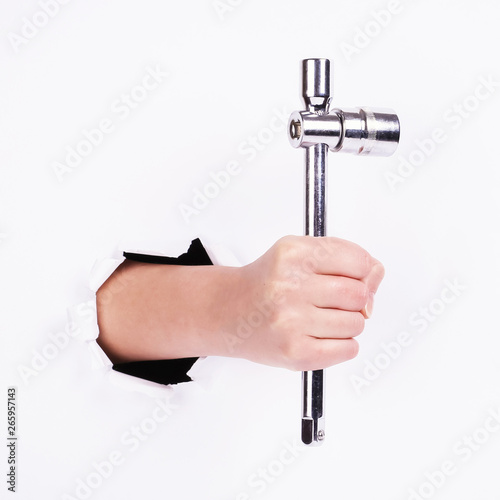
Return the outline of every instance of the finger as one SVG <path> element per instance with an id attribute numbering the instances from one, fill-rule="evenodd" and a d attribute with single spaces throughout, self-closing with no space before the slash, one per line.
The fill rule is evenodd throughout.
<path id="1" fill-rule="evenodd" d="M 366 305 L 361 311 L 361 312 L 366 319 L 370 318 L 373 313 L 374 303 L 374 297 L 385 274 L 385 271 L 383 266 L 379 261 L 375 260 L 375 263 L 369 275 L 363 280 L 365 283 L 369 291 L 368 298 Z"/>
<path id="2" fill-rule="evenodd" d="M 361 281 L 356 279 L 339 276 L 316 275 L 312 277 L 304 283 L 303 289 L 303 293 L 316 307 L 323 308 L 339 309 L 349 311 L 359 311 L 366 306 L 369 296 L 369 290 L 366 284 Z"/>
<path id="3" fill-rule="evenodd" d="M 373 294 L 370 293 L 370 296 L 365 307 L 361 309 L 361 311 L 360 312 L 365 319 L 369 319 L 371 316 L 373 312 L 374 299 Z"/>
<path id="4" fill-rule="evenodd" d="M 372 268 L 367 276 L 362 280 L 367 286 L 370 292 L 374 293 L 378 290 L 379 286 L 385 275 L 385 271 L 384 267 L 381 262 L 373 258 L 373 264 Z"/>
<path id="5" fill-rule="evenodd" d="M 316 308 L 314 312 L 307 316 L 307 326 L 304 333 L 313 338 L 326 339 L 344 339 L 356 337 L 361 334 L 364 329 L 365 323 L 365 319 L 359 311 L 354 312 L 334 309 L 322 309 Z"/>
<path id="6" fill-rule="evenodd" d="M 294 365 L 295 370 L 309 371 L 323 369 L 333 365 L 347 361 L 356 357 L 359 351 L 359 345 L 356 340 L 352 339 L 311 339 L 304 347 L 304 354 L 299 362 Z"/>
<path id="7" fill-rule="evenodd" d="M 356 244 L 343 239 L 329 237 L 309 238 L 308 243 L 307 254 L 304 258 L 304 264 L 312 266 L 313 271 L 318 274 L 322 274 L 342 276 L 358 279 L 362 279 L 368 276 L 375 262 L 368 252 Z"/>

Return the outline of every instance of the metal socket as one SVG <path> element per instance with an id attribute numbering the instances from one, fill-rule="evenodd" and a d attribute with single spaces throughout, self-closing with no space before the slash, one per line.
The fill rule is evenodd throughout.
<path id="1" fill-rule="evenodd" d="M 343 152 L 359 155 L 390 156 L 396 151 L 399 142 L 400 134 L 400 125 L 398 117 L 395 112 L 389 109 L 375 109 L 364 107 L 365 108 L 343 109 L 335 109 L 331 111 L 341 118 L 342 125 L 342 139 L 336 150 Z"/>
<path id="2" fill-rule="evenodd" d="M 331 99 L 331 92 L 330 87 L 331 83 L 330 72 L 330 60 L 318 58 L 316 59 L 307 59 L 302 61 L 302 96 L 307 109 L 312 112 L 323 114 L 328 112 Z"/>
<path id="3" fill-rule="evenodd" d="M 394 111 L 387 109 L 375 109 L 364 107 L 365 108 L 342 109 L 337 108 L 332 110 L 327 114 L 321 115 L 311 112 L 293 112 L 289 119 L 288 130 L 289 143 L 294 147 L 308 147 L 318 144 L 326 144 L 331 151 L 349 153 L 359 155 L 390 156 L 396 151 L 400 136 L 400 125 L 398 117 Z"/>

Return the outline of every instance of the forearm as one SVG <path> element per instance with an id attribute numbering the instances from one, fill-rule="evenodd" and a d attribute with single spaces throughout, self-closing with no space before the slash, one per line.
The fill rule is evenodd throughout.
<path id="1" fill-rule="evenodd" d="M 159 359 L 169 359 L 215 355 L 225 355 L 224 333 L 230 331 L 239 307 L 234 291 L 241 287 L 241 269 L 216 266 L 184 266 L 152 264 L 125 261 L 102 286 L 97 293 L 97 310 L 99 329 L 98 343 L 114 363 Z"/>

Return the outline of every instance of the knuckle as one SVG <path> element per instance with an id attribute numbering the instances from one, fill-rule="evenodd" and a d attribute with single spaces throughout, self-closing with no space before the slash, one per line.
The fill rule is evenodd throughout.
<path id="1" fill-rule="evenodd" d="M 380 261 L 376 260 L 375 260 L 374 264 L 373 264 L 371 272 L 373 273 L 376 278 L 378 282 L 381 282 L 385 275 L 385 269 L 383 265 Z"/>
<path id="2" fill-rule="evenodd" d="M 354 313 L 350 314 L 350 319 L 349 332 L 353 337 L 359 335 L 363 332 L 365 325 L 365 319 L 363 315 L 359 312 Z"/>
<path id="3" fill-rule="evenodd" d="M 269 270 L 271 277 L 279 281 L 283 281 L 285 286 L 291 283 L 296 285 L 308 275 L 309 270 L 307 266 L 304 262 L 304 256 L 307 256 L 306 244 L 303 237 L 293 236 L 285 236 L 277 241 L 273 249 L 272 262 Z"/>
<path id="4" fill-rule="evenodd" d="M 277 258 L 286 259 L 292 257 L 296 255 L 297 251 L 298 242 L 299 238 L 291 235 L 288 235 L 281 238 L 276 242 L 275 246 L 276 254 Z"/>
<path id="5" fill-rule="evenodd" d="M 368 276 L 372 270 L 374 265 L 373 259 L 369 253 L 365 250 L 361 249 L 359 257 L 359 263 L 360 271 L 363 276 Z"/>
<path id="6" fill-rule="evenodd" d="M 346 360 L 354 359 L 358 354 L 359 352 L 359 343 L 354 339 L 349 339 L 346 343 L 345 350 L 346 356 Z"/>
<path id="7" fill-rule="evenodd" d="M 340 256 L 346 253 L 346 242 L 340 238 L 332 237 L 320 238 L 320 252 L 323 251 L 323 260 L 325 261 L 329 260 L 329 261 L 337 259 Z"/>
<path id="8" fill-rule="evenodd" d="M 294 262 L 297 258 L 298 250 L 293 236 L 285 236 L 276 242 L 273 248 L 271 270 L 271 274 L 274 276 L 280 276 L 283 271 L 289 268 L 290 264 Z"/>
<path id="9" fill-rule="evenodd" d="M 359 287 L 355 294 L 354 298 L 359 306 L 362 308 L 367 304 L 369 298 L 370 292 L 368 288 L 368 286 L 361 282 Z"/>
<path id="10" fill-rule="evenodd" d="M 358 280 L 354 286 L 352 283 L 346 283 L 342 292 L 348 299 L 351 306 L 353 310 L 359 310 L 366 306 L 369 298 L 369 290 L 366 284 L 359 281 Z"/>

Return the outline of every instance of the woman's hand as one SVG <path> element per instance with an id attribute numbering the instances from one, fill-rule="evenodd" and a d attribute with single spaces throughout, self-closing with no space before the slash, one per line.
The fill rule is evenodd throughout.
<path id="1" fill-rule="evenodd" d="M 241 288 L 235 291 L 236 309 L 239 313 L 236 322 L 225 328 L 226 342 L 229 351 L 225 354 L 249 359 L 260 363 L 289 368 L 295 370 L 311 370 L 320 369 L 356 357 L 359 344 L 353 339 L 363 331 L 366 319 L 372 314 L 374 296 L 384 275 L 384 267 L 358 245 L 336 238 L 318 238 L 289 236 L 281 239 L 258 260 L 241 269 L 244 277 L 241 281 Z"/>

